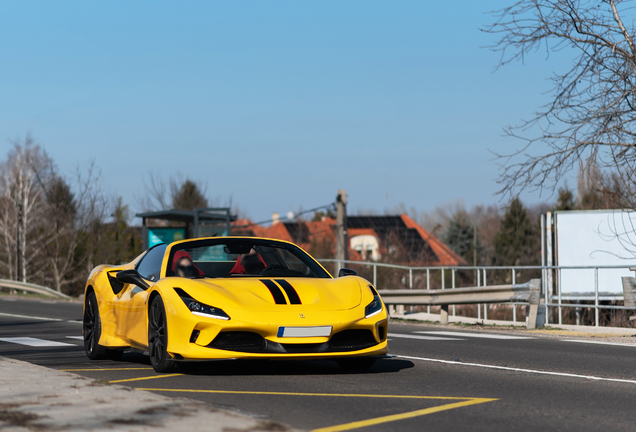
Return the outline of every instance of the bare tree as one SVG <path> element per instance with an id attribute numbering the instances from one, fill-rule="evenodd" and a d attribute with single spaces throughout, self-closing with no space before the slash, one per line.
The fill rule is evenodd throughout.
<path id="1" fill-rule="evenodd" d="M 155 175 L 151 172 L 148 176 L 148 180 L 142 177 L 142 183 L 144 186 L 145 194 L 137 197 L 138 204 L 145 211 L 164 210 L 169 208 L 170 198 L 168 191 L 169 188 L 165 181 L 159 176 Z"/>
<path id="2" fill-rule="evenodd" d="M 16 213 L 13 202 L 3 193 L 0 197 L 0 239 L 2 242 L 0 256 L 0 274 L 3 278 L 18 279 L 17 275 L 16 258 L 18 252 L 17 243 L 17 230 L 18 216 Z"/>
<path id="3" fill-rule="evenodd" d="M 455 214 L 463 212 L 466 212 L 466 208 L 462 199 L 458 199 L 458 200 L 446 202 L 440 205 L 437 205 L 433 211 L 429 212 L 420 211 L 419 220 L 419 224 L 432 234 L 439 237 L 447 228 L 449 223 Z"/>
<path id="4" fill-rule="evenodd" d="M 636 123 L 636 46 L 634 40 L 635 31 L 631 5 L 619 0 L 578 1 L 574 0 L 521 0 L 511 6 L 495 12 L 496 22 L 483 30 L 501 37 L 491 49 L 502 52 L 499 67 L 516 60 L 524 60 L 528 55 L 540 49 L 574 57 L 570 68 L 550 77 L 553 86 L 550 101 L 536 112 L 533 117 L 516 126 L 504 130 L 511 136 L 520 138 L 526 142 L 521 148 L 508 154 L 500 154 L 502 170 L 500 175 L 501 193 L 514 196 L 522 189 L 554 190 L 565 173 L 590 157 L 598 161 L 601 168 L 609 168 L 618 173 L 624 189 L 630 191 L 632 207 L 636 207 Z"/>
<path id="5" fill-rule="evenodd" d="M 51 179 L 54 168 L 51 160 L 41 148 L 28 134 L 23 141 L 15 141 L 6 161 L 0 165 L 0 192 L 1 200 L 0 235 L 3 241 L 3 253 L 6 257 L 6 261 L 0 260 L 9 276 L 26 282 L 28 277 L 36 276 L 44 270 L 38 266 L 31 266 L 32 262 L 46 245 L 46 230 L 43 229 L 45 207 L 42 185 Z M 20 275 L 12 270 L 16 264 L 12 257 L 19 247 L 19 255 L 15 258 L 20 260 Z"/>

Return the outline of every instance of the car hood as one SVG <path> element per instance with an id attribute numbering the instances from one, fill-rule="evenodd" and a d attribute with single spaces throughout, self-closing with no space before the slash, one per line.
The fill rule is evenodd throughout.
<path id="1" fill-rule="evenodd" d="M 303 310 L 345 310 L 355 308 L 361 304 L 361 285 L 357 277 L 348 277 L 333 279 L 320 278 L 278 277 L 271 278 L 253 277 L 233 277 L 221 279 L 193 279 L 173 278 L 173 287 L 182 289 L 195 299 L 208 305 L 224 308 L 251 308 L 262 311 L 280 311 L 282 307 L 298 307 L 302 305 Z"/>

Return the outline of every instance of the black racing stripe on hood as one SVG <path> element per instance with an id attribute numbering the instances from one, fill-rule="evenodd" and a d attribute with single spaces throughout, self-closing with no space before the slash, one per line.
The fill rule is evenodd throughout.
<path id="1" fill-rule="evenodd" d="M 265 280 L 260 280 L 270 291 L 274 299 L 276 304 L 287 304 L 285 297 L 280 289 L 274 282 L 270 280 L 264 279 Z"/>
<path id="2" fill-rule="evenodd" d="M 293 287 L 290 283 L 283 279 L 276 279 L 275 281 L 284 289 L 290 302 L 290 304 L 302 304 L 300 299 L 297 293 Z"/>

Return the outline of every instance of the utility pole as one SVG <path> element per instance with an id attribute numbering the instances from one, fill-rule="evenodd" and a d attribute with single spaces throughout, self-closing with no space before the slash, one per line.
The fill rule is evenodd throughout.
<path id="1" fill-rule="evenodd" d="M 336 233 L 336 254 L 335 256 L 336 260 L 347 260 L 348 245 L 347 244 L 347 232 L 346 211 L 347 197 L 346 190 L 339 190 L 336 200 L 337 208 Z M 337 262 L 337 271 L 339 271 L 341 267 L 341 263 Z"/>

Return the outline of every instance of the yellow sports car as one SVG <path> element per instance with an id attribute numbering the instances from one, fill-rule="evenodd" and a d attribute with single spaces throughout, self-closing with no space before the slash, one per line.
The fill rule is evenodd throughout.
<path id="1" fill-rule="evenodd" d="M 377 358 L 387 354 L 387 311 L 375 288 L 352 270 L 341 269 L 338 278 L 333 278 L 318 262 L 296 245 L 280 240 L 248 237 L 219 237 L 187 240 L 153 246 L 130 263 L 118 266 L 100 265 L 92 271 L 86 284 L 83 323 L 84 347 L 89 359 L 119 358 L 125 349 L 148 351 L 153 369 L 159 372 L 175 371 L 179 361 L 250 358 L 287 359 L 334 359 L 345 369 L 361 369 L 371 367 Z"/>

